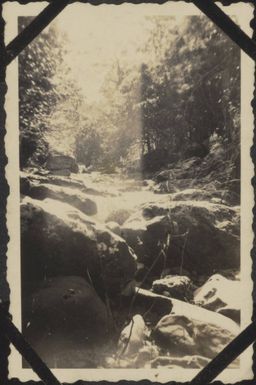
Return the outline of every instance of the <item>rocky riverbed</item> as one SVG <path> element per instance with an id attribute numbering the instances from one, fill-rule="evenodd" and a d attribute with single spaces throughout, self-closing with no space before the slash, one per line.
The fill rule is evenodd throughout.
<path id="1" fill-rule="evenodd" d="M 103 174 L 99 172 L 75 173 L 66 173 L 62 176 L 57 172 L 33 169 L 24 170 L 21 175 L 21 248 L 23 331 L 28 340 L 50 367 L 71 367 L 160 368 L 165 367 L 202 368 L 239 333 L 240 307 L 239 298 L 240 238 L 238 181 L 210 183 L 209 171 L 197 181 L 193 173 L 200 160 L 191 159 L 172 169 L 159 173 L 152 179 L 143 179 L 138 175 L 133 178 L 118 174 Z"/>

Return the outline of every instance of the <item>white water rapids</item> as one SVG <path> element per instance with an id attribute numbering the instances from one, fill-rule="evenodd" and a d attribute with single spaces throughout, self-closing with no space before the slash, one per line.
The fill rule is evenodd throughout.
<path id="1" fill-rule="evenodd" d="M 102 174 L 99 172 L 93 172 L 89 174 L 78 174 L 73 177 L 77 180 L 83 181 L 86 186 L 95 190 L 100 194 L 93 194 L 93 199 L 97 206 L 97 213 L 95 217 L 96 220 L 103 223 L 107 221 L 108 216 L 112 213 L 119 210 L 126 210 L 130 213 L 135 212 L 140 205 L 148 203 L 158 203 L 166 201 L 170 194 L 156 194 L 153 190 L 154 182 L 151 180 L 134 179 L 128 178 L 119 174 Z"/>

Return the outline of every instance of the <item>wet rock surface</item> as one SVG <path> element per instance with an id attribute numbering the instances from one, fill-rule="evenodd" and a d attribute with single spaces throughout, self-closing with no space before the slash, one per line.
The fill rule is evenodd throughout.
<path id="1" fill-rule="evenodd" d="M 88 215 L 95 215 L 97 212 L 97 206 L 95 202 L 87 195 L 81 192 L 77 189 L 66 187 L 64 188 L 60 186 L 47 184 L 41 184 L 39 185 L 35 184 L 31 184 L 27 195 L 33 198 L 41 200 L 48 198 L 55 199 L 69 204 L 75 207 L 84 213 Z"/>
<path id="2" fill-rule="evenodd" d="M 120 292 L 121 288 L 134 276 L 136 268 L 135 255 L 122 238 L 113 233 L 104 226 L 97 223 L 78 210 L 67 204 L 49 199 L 41 201 L 26 197 L 22 202 L 21 207 L 22 224 L 21 228 L 22 256 L 22 267 L 25 281 L 28 287 L 46 278 L 65 275 L 88 276 L 92 279 L 99 291 L 106 290 L 113 293 Z"/>
<path id="3" fill-rule="evenodd" d="M 215 274 L 206 281 L 203 286 L 197 289 L 194 293 L 194 302 L 198 305 L 210 310 L 219 312 L 221 314 L 225 315 L 230 318 L 239 323 L 240 319 L 241 299 L 240 294 L 241 286 L 240 282 L 228 279 L 219 274 Z"/>

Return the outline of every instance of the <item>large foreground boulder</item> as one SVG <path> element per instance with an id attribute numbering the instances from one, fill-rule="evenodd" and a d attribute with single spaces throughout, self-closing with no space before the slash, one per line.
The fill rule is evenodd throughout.
<path id="1" fill-rule="evenodd" d="M 110 316 L 105 305 L 98 296 L 93 287 L 86 282 L 86 280 L 80 277 L 68 276 L 49 279 L 42 283 L 37 291 L 30 296 L 24 299 L 23 313 L 24 323 L 23 332 L 25 337 L 46 363 L 51 367 L 73 367 L 77 365 L 76 360 L 80 360 L 86 349 L 92 349 L 99 345 L 107 344 L 113 334 L 113 321 Z M 89 354 L 84 355 L 84 362 L 80 365 L 84 367 L 96 366 L 90 361 Z M 97 357 L 97 363 L 101 359 Z"/>
<path id="2" fill-rule="evenodd" d="M 46 168 L 53 173 L 59 175 L 68 175 L 68 171 L 70 173 L 76 173 L 80 170 L 74 158 L 68 155 L 60 154 L 53 154 L 48 157 L 46 164 Z"/>
<path id="3" fill-rule="evenodd" d="M 179 267 L 182 274 L 183 268 L 187 270 L 193 275 L 193 271 L 196 275 L 210 275 L 220 269 L 238 268 L 240 264 L 240 244 L 239 235 L 240 231 L 239 220 L 239 211 L 238 207 L 233 208 L 220 204 L 197 201 L 173 201 L 167 200 L 162 202 L 143 205 L 140 210 L 129 218 L 122 226 L 122 236 L 126 239 L 128 243 L 135 251 L 138 256 L 140 261 L 150 268 L 154 262 L 154 270 L 155 276 L 159 276 L 164 266 L 169 267 Z"/>
<path id="4" fill-rule="evenodd" d="M 242 303 L 241 294 L 241 286 L 240 281 L 236 281 L 228 279 L 219 274 L 215 274 L 206 281 L 204 285 L 197 289 L 194 293 L 194 302 L 198 305 L 202 306 L 207 309 L 215 311 L 227 316 L 235 321 L 239 323 L 240 319 L 240 311 Z"/>
<path id="5" fill-rule="evenodd" d="M 239 334 L 239 329 L 236 323 L 223 315 L 177 300 L 172 299 L 173 305 L 172 312 L 161 319 L 156 326 L 152 334 L 156 342 L 161 346 L 169 351 L 172 356 L 197 355 L 210 358 L 214 357 L 229 343 Z"/>
<path id="6" fill-rule="evenodd" d="M 135 255 L 123 239 L 110 231 L 103 225 L 97 223 L 78 210 L 67 204 L 49 199 L 41 201 L 26 197 L 21 204 L 21 246 L 22 280 L 27 288 L 36 286 L 39 280 L 56 276 L 74 275 L 85 277 L 93 281 L 93 285 L 104 295 L 105 291 L 109 293 L 120 293 L 125 285 L 134 277 L 136 268 Z"/>

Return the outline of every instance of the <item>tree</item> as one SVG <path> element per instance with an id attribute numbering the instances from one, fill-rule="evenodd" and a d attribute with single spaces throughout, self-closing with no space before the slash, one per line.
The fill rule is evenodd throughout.
<path id="1" fill-rule="evenodd" d="M 94 128 L 89 125 L 91 123 L 87 122 L 88 125 L 83 127 L 79 133 L 76 139 L 76 157 L 78 161 L 82 163 L 87 167 L 100 163 L 100 159 L 102 155 L 101 140 L 100 135 Z"/>
<path id="2" fill-rule="evenodd" d="M 240 96 L 239 86 L 240 74 L 240 53 L 238 48 L 219 30 L 205 17 L 194 16 L 188 18 L 178 33 L 170 29 L 166 30 L 166 19 L 153 18 L 155 25 L 151 32 L 146 49 L 151 51 L 153 58 L 148 66 L 142 66 L 142 97 L 144 152 L 148 153 L 158 150 L 167 150 L 171 153 L 185 154 L 186 150 L 193 145 L 197 145 L 198 154 L 206 155 L 209 138 L 213 133 L 217 133 L 222 139 L 231 142 L 235 140 L 237 145 L 239 126 Z M 165 160 L 168 162 L 168 155 Z"/>
<path id="3" fill-rule="evenodd" d="M 56 144 L 66 143 L 74 126 L 78 123 L 78 107 L 81 103 L 82 98 L 79 93 L 79 89 L 74 80 L 70 74 L 70 70 L 65 64 L 64 58 L 65 56 L 65 37 L 58 32 L 53 24 L 39 35 L 19 56 L 19 94 L 20 138 L 20 163 L 21 167 L 31 164 L 41 165 L 45 162 L 50 147 L 56 148 Z M 27 24 L 31 22 L 32 17 L 20 17 L 19 22 L 20 30 L 24 28 Z M 65 128 L 69 131 L 69 135 L 65 132 Z"/>

